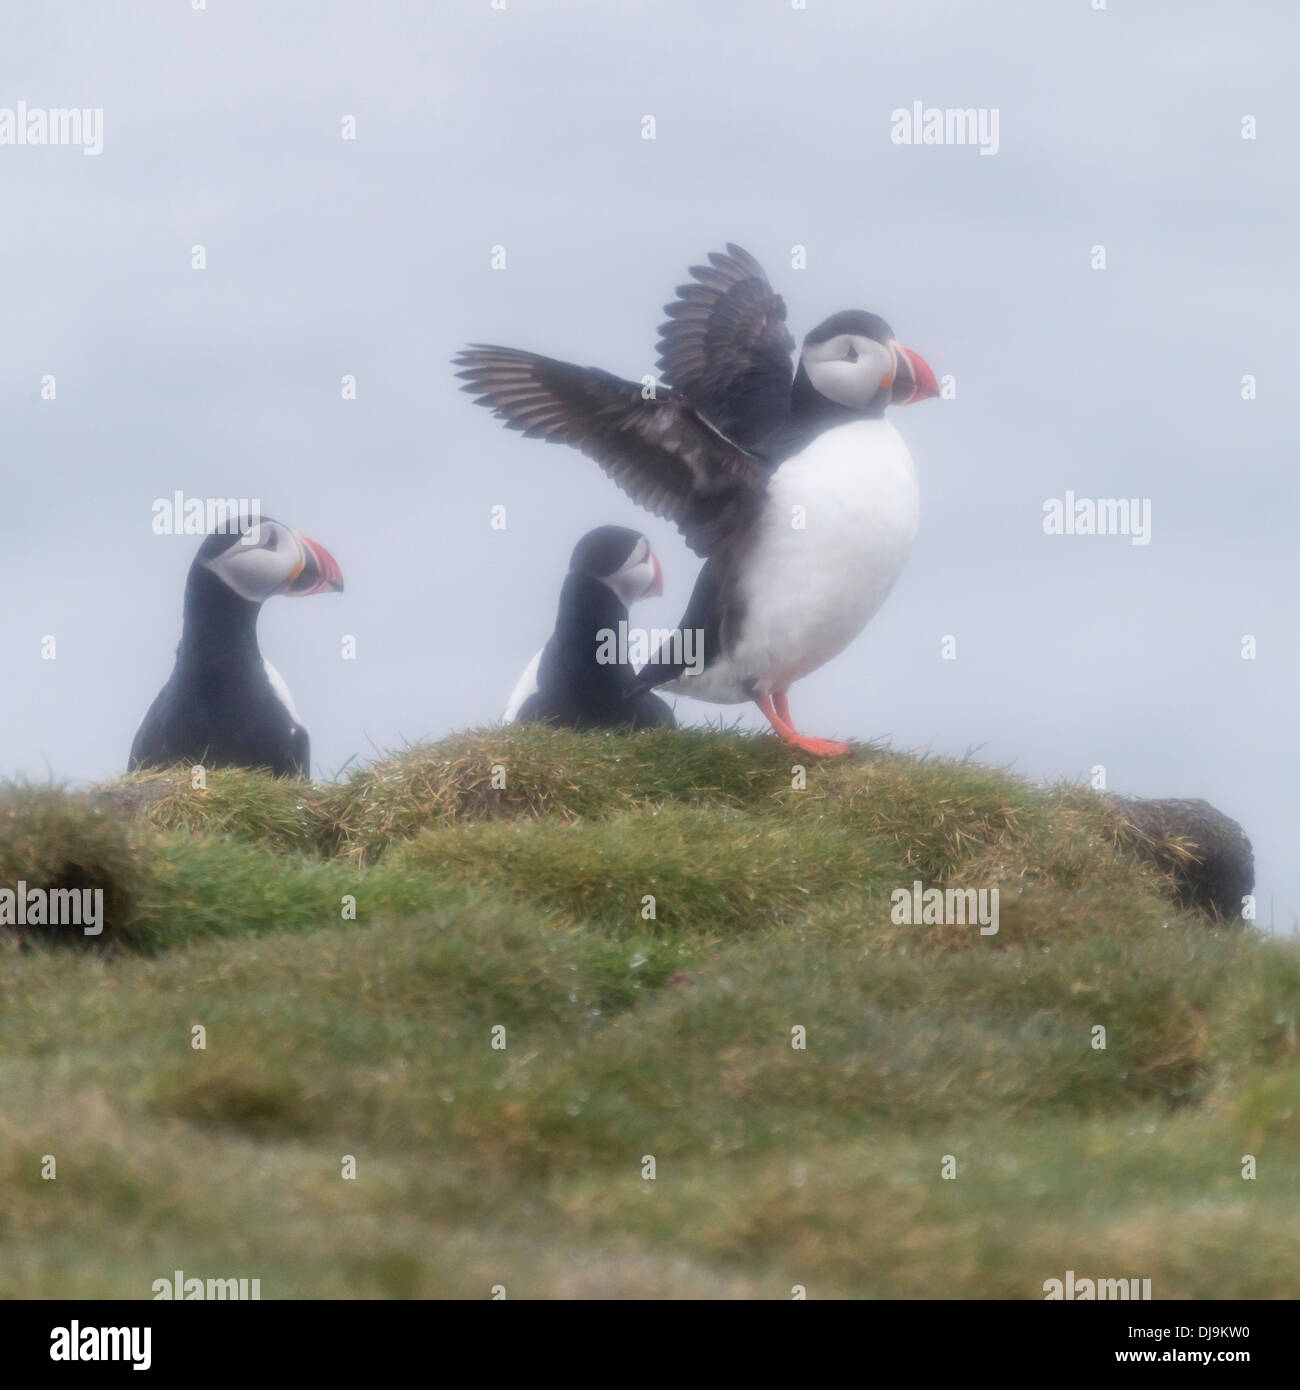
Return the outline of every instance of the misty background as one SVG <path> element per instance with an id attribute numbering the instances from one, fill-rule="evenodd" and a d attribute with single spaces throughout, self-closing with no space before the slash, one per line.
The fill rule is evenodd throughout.
<path id="1" fill-rule="evenodd" d="M 878 311 L 958 394 L 893 413 L 921 478 L 923 531 L 894 595 L 849 651 L 793 689 L 790 703 L 804 731 L 1004 764 L 1032 779 L 1083 778 L 1103 764 L 1109 790 L 1149 796 L 1202 796 L 1242 823 L 1256 847 L 1261 922 L 1289 931 L 1300 909 L 1295 797 L 1300 771 L 1292 710 L 1300 667 L 1296 573 L 1297 239 L 1297 11 L 1288 3 L 1036 2 L 752 0 L 748 3 L 287 4 L 73 4 L 8 15 L 0 65 L 0 107 L 102 107 L 104 150 L 0 146 L 0 245 L 6 270 L 0 360 L 4 542 L 0 549 L 0 775 L 85 783 L 122 772 L 136 724 L 171 670 L 194 537 L 153 534 L 156 498 L 244 496 L 328 546 L 347 576 L 344 595 L 269 602 L 259 632 L 310 730 L 315 774 L 498 717 L 518 674 L 549 632 L 570 549 L 584 530 L 607 521 L 645 529 L 665 565 L 665 595 L 633 611 L 643 626 L 675 624 L 699 568 L 672 528 L 634 507 L 586 458 L 509 433 L 458 390 L 448 359 L 466 341 L 504 342 L 636 377 L 652 371 L 662 307 L 691 266 L 732 239 L 756 255 L 787 302 L 795 338 L 842 307 Z M 1043 505 L 1066 494 L 1151 499 L 1152 541 L 1043 534 Z M 914 104 L 998 109 L 999 151 L 893 144 L 890 113 Z M 763 723 L 755 711 L 678 702 L 678 717 Z M 1242 400 L 1242 375 L 1258 377 L 1258 400 Z"/>

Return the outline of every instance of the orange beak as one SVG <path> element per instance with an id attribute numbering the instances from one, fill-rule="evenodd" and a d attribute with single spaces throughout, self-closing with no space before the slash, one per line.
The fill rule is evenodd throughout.
<path id="1" fill-rule="evenodd" d="M 928 363 L 917 353 L 895 342 L 894 345 L 897 368 L 891 394 L 891 403 L 898 405 L 910 404 L 939 396 L 939 387 L 934 374 Z"/>
<path id="2" fill-rule="evenodd" d="M 344 588 L 343 577 L 339 566 L 330 553 L 319 543 L 295 531 L 295 536 L 301 547 L 304 556 L 302 564 L 285 591 L 288 596 L 305 596 L 329 591 L 341 592 Z"/>

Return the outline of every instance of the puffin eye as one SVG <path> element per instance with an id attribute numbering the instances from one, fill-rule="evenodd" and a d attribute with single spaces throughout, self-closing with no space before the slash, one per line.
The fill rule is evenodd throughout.
<path id="1" fill-rule="evenodd" d="M 269 530 L 265 546 L 268 550 L 275 551 L 278 547 L 278 536 L 275 529 Z"/>

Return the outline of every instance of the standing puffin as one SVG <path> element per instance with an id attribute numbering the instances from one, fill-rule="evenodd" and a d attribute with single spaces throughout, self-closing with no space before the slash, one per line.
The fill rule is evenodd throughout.
<path id="1" fill-rule="evenodd" d="M 703 634 L 704 668 L 692 675 L 657 652 L 638 677 L 637 689 L 658 687 L 720 704 L 753 700 L 782 739 L 814 755 L 844 755 L 850 745 L 801 735 L 792 723 L 788 687 L 842 651 L 874 615 L 901 571 L 918 526 L 918 495 L 912 460 L 885 409 L 939 395 L 934 373 L 919 355 L 898 343 L 884 319 L 858 309 L 836 313 L 806 336 L 796 372 L 784 305 L 753 256 L 731 244 L 690 272 L 696 282 L 679 287 L 660 332 L 658 365 L 671 389 L 647 399 L 642 386 L 604 372 L 509 348 L 475 344 L 456 357 L 467 392 L 524 435 L 572 445 L 593 459 L 635 501 L 677 525 L 691 549 L 706 560 L 680 626 Z"/>
<path id="2" fill-rule="evenodd" d="M 555 630 L 519 679 L 503 717 L 506 722 L 550 721 L 571 728 L 676 726 L 667 702 L 648 692 L 635 689 L 635 668 L 606 658 L 625 647 L 617 639 L 627 623 L 630 604 L 663 593 L 662 569 L 645 536 L 628 528 L 604 525 L 586 534 L 576 545 L 560 595 Z"/>
<path id="3" fill-rule="evenodd" d="M 201 544 L 187 577 L 182 632 L 174 671 L 142 720 L 131 748 L 129 769 L 183 762 L 270 769 L 274 774 L 305 776 L 310 771 L 309 739 L 282 678 L 260 654 L 255 629 L 262 602 L 277 594 L 300 596 L 343 589 L 343 579 L 336 561 L 321 545 L 264 515 L 256 521 L 241 517 L 241 529 L 207 536 Z"/>

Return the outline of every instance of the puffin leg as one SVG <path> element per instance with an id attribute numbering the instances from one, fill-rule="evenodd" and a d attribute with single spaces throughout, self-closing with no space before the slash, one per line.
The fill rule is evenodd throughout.
<path id="1" fill-rule="evenodd" d="M 773 690 L 771 697 L 773 705 L 779 718 L 793 729 L 793 722 L 788 703 L 788 690 Z"/>
<path id="2" fill-rule="evenodd" d="M 852 752 L 850 744 L 804 736 L 797 732 L 790 717 L 787 691 L 773 691 L 772 697 L 756 697 L 755 703 L 778 735 L 787 743 L 813 755 L 826 757 L 843 756 Z"/>

